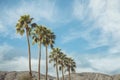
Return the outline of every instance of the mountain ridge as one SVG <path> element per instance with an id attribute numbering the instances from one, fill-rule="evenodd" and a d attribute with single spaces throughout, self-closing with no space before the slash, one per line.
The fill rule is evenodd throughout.
<path id="1" fill-rule="evenodd" d="M 71 80 L 120 80 L 120 74 L 110 75 L 102 73 L 88 72 L 84 72 L 80 73 L 71 73 Z M 27 71 L 0 71 L 0 80 L 19 80 L 19 77 L 25 76 L 26 74 L 26 76 L 30 74 L 27 74 L 30 72 Z M 31 72 L 33 73 L 33 80 L 37 80 L 37 75 L 38 75 L 36 71 Z M 56 78 L 52 76 L 48 75 L 50 76 L 48 76 L 49 80 L 56 80 Z M 41 80 L 45 80 L 45 75 L 43 74 L 41 74 Z M 68 80 L 68 75 L 65 75 L 65 80 Z M 59 79 L 62 80 L 62 78 Z"/>

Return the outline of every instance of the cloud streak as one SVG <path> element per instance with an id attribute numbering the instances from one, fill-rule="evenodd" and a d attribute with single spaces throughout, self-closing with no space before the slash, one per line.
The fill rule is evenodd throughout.
<path id="1" fill-rule="evenodd" d="M 80 54 L 73 52 L 68 54 L 68 52 L 66 51 L 63 52 L 65 53 L 69 56 L 70 56 L 74 58 L 77 65 L 76 71 L 77 73 L 84 72 L 100 72 L 108 74 L 116 74 L 120 71 L 116 71 L 119 70 L 120 66 L 118 63 L 119 63 L 120 59 L 119 60 L 119 55 L 117 54 L 96 54 L 92 55 L 87 53 L 82 54 L 78 53 Z M 14 56 L 10 59 L 3 59 L 6 57 L 3 55 L 9 55 L 11 50 L 15 52 L 14 50 L 16 50 L 17 53 L 17 50 L 13 47 L 7 44 L 4 44 L 0 46 L 0 51 L 1 49 L 0 54 L 1 54 L 0 59 L 0 70 L 7 71 L 5 70 L 10 71 L 24 71 L 28 70 L 28 58 L 24 56 L 22 56 L 22 55 L 18 57 L 19 56 Z M 37 58 L 33 58 L 32 56 L 32 70 L 37 71 L 37 68 L 38 62 Z M 55 75 L 55 70 L 53 66 L 53 64 L 49 64 L 49 74 L 56 76 Z M 45 73 L 45 70 L 43 69 L 45 66 L 45 59 L 42 59 L 41 62 L 41 71 L 42 69 L 41 73 Z M 22 65 L 23 64 L 25 65 Z"/>
<path id="2" fill-rule="evenodd" d="M 117 54 L 98 54 L 90 55 L 92 54 L 87 54 L 83 53 L 85 54 L 77 55 L 77 57 L 74 57 L 75 60 L 77 64 L 77 72 L 99 72 L 107 74 L 116 74 L 120 72 L 118 71 L 116 71 L 120 69 L 120 65 L 118 64 L 120 60 L 119 57 L 119 55 Z"/>
<path id="3" fill-rule="evenodd" d="M 18 50 L 16 50 L 16 48 L 14 48 L 14 47 L 5 43 L 5 44 L 0 45 L 0 54 L 1 56 L 0 56 L 0 70 L 2 70 L 2 71 L 28 71 L 30 69 L 28 68 L 28 58 L 22 55 L 19 56 L 18 55 L 16 56 L 14 55 L 9 59 L 10 55 L 12 55 L 12 54 L 10 54 L 12 50 L 13 51 L 13 54 L 18 54 L 19 53 Z M 32 69 L 33 71 L 37 71 L 38 67 L 37 67 L 38 66 L 38 59 L 37 58 L 34 58 L 32 57 L 31 61 L 32 61 Z M 45 74 L 45 69 L 44 69 L 46 65 L 45 65 L 45 59 L 43 59 L 41 60 L 41 73 L 44 73 Z M 55 76 L 55 71 L 52 64 L 49 64 L 49 74 Z M 5 56 L 5 55 L 8 55 L 8 57 Z M 25 53 L 25 52 L 24 52 Z"/>
<path id="4" fill-rule="evenodd" d="M 15 30 L 15 26 L 20 16 L 26 14 L 30 14 L 31 17 L 35 18 L 34 21 L 38 22 L 44 19 L 45 20 L 53 22 L 52 21 L 54 20 L 53 17 L 55 14 L 55 2 L 54 0 L 52 1 L 47 0 L 43 1 L 45 0 L 35 1 L 30 1 L 30 2 L 22 0 L 23 1 L 19 1 L 19 4 L 14 6 L 15 7 L 4 7 L 1 13 L 0 12 L 1 17 L 0 22 L 0 32 L 2 37 L 9 36 L 11 36 L 13 38 L 19 38 L 14 36 L 16 36 Z M 8 24 L 5 24 L 6 23 Z"/>
<path id="5" fill-rule="evenodd" d="M 72 31 L 74 32 L 68 31 L 68 33 L 67 34 L 69 33 L 70 35 L 64 35 L 66 36 L 62 37 L 63 43 L 69 42 L 77 39 L 81 38 L 81 34 L 82 36 L 82 38 L 86 40 L 90 43 L 91 43 L 91 46 L 95 46 L 94 47 L 102 44 L 103 45 L 109 45 L 109 43 L 115 44 L 119 43 L 120 39 L 120 32 L 119 34 L 120 30 L 119 28 L 120 24 L 120 17 L 119 13 L 120 15 L 119 7 L 120 9 L 118 2 L 119 4 L 119 0 L 114 0 L 110 1 L 106 0 L 97 0 L 83 1 L 75 0 L 74 4 L 73 5 L 73 15 L 77 18 L 75 19 L 80 19 L 80 22 L 84 23 L 82 24 L 75 30 Z M 87 28 L 83 31 L 81 31 L 81 26 L 86 26 Z"/>

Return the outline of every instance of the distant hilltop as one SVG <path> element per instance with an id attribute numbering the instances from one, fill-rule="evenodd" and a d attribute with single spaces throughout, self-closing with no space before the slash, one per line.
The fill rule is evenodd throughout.
<path id="1" fill-rule="evenodd" d="M 85 72 L 83 73 L 72 73 L 71 76 L 71 80 L 120 80 L 120 74 L 110 76 L 110 75 L 98 73 L 89 73 L 91 72 L 87 73 L 89 72 Z M 29 76 L 28 71 L 18 71 L 20 72 L 16 71 L 12 71 L 10 72 L 4 71 L 0 71 L 0 80 L 20 80 L 28 76 L 28 74 Z M 37 74 L 38 76 L 37 72 L 33 71 L 33 80 L 37 80 Z M 56 80 L 56 78 L 52 76 L 49 75 L 48 78 L 50 80 Z M 45 80 L 45 75 L 41 74 L 41 80 Z M 68 76 L 66 74 L 65 79 L 66 80 L 68 80 Z M 62 79 L 63 78 L 59 79 L 62 80 Z"/>
<path id="2" fill-rule="evenodd" d="M 12 72 L 4 71 L 0 71 L 0 80 L 30 80 L 26 77 L 29 77 L 29 72 L 27 71 L 10 71 Z M 34 71 L 32 72 L 33 76 L 33 80 L 37 80 L 38 73 Z M 56 78 L 49 75 L 48 74 L 48 79 L 51 80 L 55 80 Z M 45 75 L 41 74 L 41 80 L 45 80 Z"/>

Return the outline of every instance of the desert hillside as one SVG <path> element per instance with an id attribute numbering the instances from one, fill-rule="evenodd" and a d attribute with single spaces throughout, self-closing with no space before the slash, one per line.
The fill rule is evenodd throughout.
<path id="1" fill-rule="evenodd" d="M 28 71 L 18 71 L 20 72 L 13 71 L 9 72 L 5 71 L 0 71 L 0 80 L 23 80 L 23 78 L 21 77 L 27 78 L 25 77 L 29 76 Z M 33 74 L 33 80 L 37 80 L 37 74 L 38 76 L 37 72 L 32 72 Z M 50 80 L 54 80 L 55 78 L 56 77 L 48 76 L 48 79 Z M 45 75 L 41 74 L 41 80 L 44 80 L 45 79 Z M 27 80 L 26 78 L 25 80 Z"/>
<path id="2" fill-rule="evenodd" d="M 86 73 L 81 73 L 71 74 L 71 79 L 74 80 L 120 80 L 120 75 L 110 75 L 98 73 L 92 73 L 88 72 L 90 73 L 84 72 Z M 68 76 L 66 76 L 66 80 L 68 80 Z"/>
<path id="3" fill-rule="evenodd" d="M 120 80 L 120 75 L 118 74 L 119 75 L 114 75 L 112 76 L 104 74 L 98 73 L 78 73 L 74 74 L 71 74 L 71 79 L 74 80 Z M 24 77 L 28 75 L 28 72 L 26 71 L 22 71 L 18 72 L 14 71 L 10 72 L 4 71 L 0 71 L 0 80 L 20 80 L 21 77 Z M 37 80 L 37 72 L 33 72 L 33 79 L 36 80 Z M 45 75 L 41 74 L 41 80 L 45 80 Z M 49 76 L 49 80 L 55 80 L 55 77 Z M 68 76 L 66 74 L 65 79 L 66 80 L 68 80 Z"/>

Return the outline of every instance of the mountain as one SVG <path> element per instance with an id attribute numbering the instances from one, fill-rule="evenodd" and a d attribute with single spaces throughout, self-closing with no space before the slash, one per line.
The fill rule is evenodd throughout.
<path id="1" fill-rule="evenodd" d="M 87 73 L 89 72 L 86 72 L 82 73 L 75 73 L 73 74 L 72 72 L 71 76 L 71 80 L 120 80 L 120 75 L 110 75 L 98 73 L 89 73 L 91 72 Z M 68 76 L 65 76 L 65 80 L 68 80 Z"/>
<path id="2" fill-rule="evenodd" d="M 71 80 L 120 80 L 120 74 L 114 75 L 110 75 L 98 73 L 89 73 L 91 72 L 87 73 L 89 72 L 85 72 L 83 73 L 72 73 L 71 76 Z M 18 71 L 20 72 L 14 71 L 9 72 L 7 71 L 0 71 L 0 80 L 23 80 L 23 78 L 23 77 L 26 78 L 28 75 L 29 77 L 28 71 Z M 33 72 L 33 79 L 36 80 L 37 80 L 37 72 L 33 71 L 32 74 Z M 56 78 L 49 75 L 49 77 L 48 75 L 49 80 L 56 80 Z M 41 74 L 41 80 L 45 80 L 45 75 Z M 68 75 L 65 75 L 65 80 L 68 80 Z M 24 79 L 25 80 L 30 80 L 28 79 Z M 60 80 L 62 80 L 61 78 Z"/>
<path id="3" fill-rule="evenodd" d="M 14 71 L 9 72 L 7 71 L 0 71 L 0 80 L 29 80 L 27 77 L 29 77 L 29 75 L 28 71 L 18 71 L 20 72 Z M 32 73 L 33 77 L 33 80 L 37 80 L 37 74 L 38 76 L 37 72 L 33 71 Z M 51 80 L 55 80 L 55 77 L 53 77 L 49 75 L 48 74 L 48 79 Z M 41 80 L 45 80 L 45 75 L 41 74 Z M 23 78 L 24 78 L 25 79 L 23 79 Z"/>

